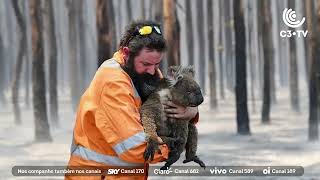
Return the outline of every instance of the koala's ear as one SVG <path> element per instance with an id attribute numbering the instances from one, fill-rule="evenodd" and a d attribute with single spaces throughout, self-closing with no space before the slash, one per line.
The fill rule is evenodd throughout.
<path id="1" fill-rule="evenodd" d="M 177 78 L 177 77 L 181 72 L 181 66 L 170 66 L 168 69 L 168 75 L 175 79 Z"/>
<path id="2" fill-rule="evenodd" d="M 176 74 L 179 69 L 179 66 L 170 66 L 168 69 L 168 74 L 172 75 Z"/>
<path id="3" fill-rule="evenodd" d="M 184 77 L 182 76 L 184 75 L 180 74 L 176 77 L 176 81 L 178 81 L 182 79 Z"/>
<path id="4" fill-rule="evenodd" d="M 185 68 L 185 72 L 193 77 L 194 77 L 195 73 L 194 68 L 192 65 L 190 65 Z"/>

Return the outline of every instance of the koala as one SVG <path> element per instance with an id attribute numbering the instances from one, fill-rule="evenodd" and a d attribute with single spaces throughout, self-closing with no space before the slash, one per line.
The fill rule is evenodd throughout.
<path id="1" fill-rule="evenodd" d="M 147 147 L 144 153 L 145 160 L 153 159 L 155 151 L 159 151 L 158 145 L 163 143 L 167 144 L 170 149 L 169 157 L 166 161 L 165 165 L 160 169 L 165 170 L 167 169 L 180 158 L 181 153 L 186 149 L 186 159 L 183 163 L 193 161 L 199 164 L 200 166 L 205 168 L 205 164 L 200 160 L 196 154 L 198 137 L 197 129 L 194 124 L 184 120 L 178 120 L 175 118 L 168 118 L 164 111 L 163 103 L 169 100 L 176 104 L 188 107 L 195 107 L 199 105 L 203 102 L 203 98 L 200 87 L 193 78 L 194 72 L 192 67 L 183 67 L 174 66 L 170 67 L 173 76 L 161 79 L 156 87 L 154 92 L 150 94 L 146 101 L 142 104 L 141 111 L 141 119 L 145 132 L 147 135 Z"/>

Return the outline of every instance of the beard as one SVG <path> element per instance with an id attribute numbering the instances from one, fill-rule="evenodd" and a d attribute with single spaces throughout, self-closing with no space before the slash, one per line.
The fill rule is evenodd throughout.
<path id="1" fill-rule="evenodd" d="M 129 56 L 128 62 L 123 66 L 122 67 L 122 68 L 130 77 L 141 99 L 142 103 L 146 101 L 150 94 L 152 94 L 156 89 L 160 81 L 160 77 L 157 75 L 152 75 L 147 73 L 139 74 L 136 71 L 134 65 L 134 57 Z"/>

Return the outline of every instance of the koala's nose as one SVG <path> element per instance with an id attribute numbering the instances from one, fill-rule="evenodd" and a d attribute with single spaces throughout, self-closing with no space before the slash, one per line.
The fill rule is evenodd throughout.
<path id="1" fill-rule="evenodd" d="M 199 87 L 195 93 L 195 96 L 197 101 L 197 105 L 200 105 L 204 100 L 202 93 L 200 88 Z"/>
<path id="2" fill-rule="evenodd" d="M 197 97 L 198 101 L 197 104 L 200 105 L 204 100 L 203 96 L 201 95 L 203 94 L 198 94 Z"/>

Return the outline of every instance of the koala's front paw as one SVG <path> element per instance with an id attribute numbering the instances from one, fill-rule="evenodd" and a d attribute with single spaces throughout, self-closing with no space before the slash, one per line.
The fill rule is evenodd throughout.
<path id="1" fill-rule="evenodd" d="M 144 153 L 144 157 L 145 161 L 148 161 L 150 159 L 151 162 L 154 158 L 155 151 L 160 152 L 159 145 L 157 142 L 151 139 L 150 139 L 147 144 L 147 145 L 146 149 Z"/>
<path id="2" fill-rule="evenodd" d="M 171 151 L 175 150 L 177 146 L 177 144 L 181 143 L 180 142 L 180 138 L 165 137 L 161 137 L 166 145 L 167 145 L 170 150 Z"/>

